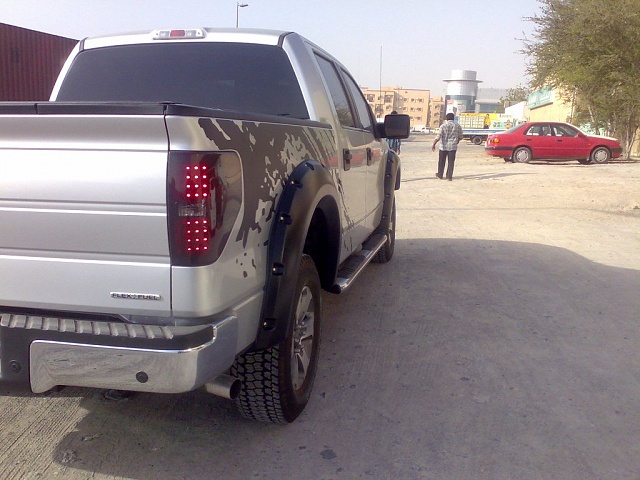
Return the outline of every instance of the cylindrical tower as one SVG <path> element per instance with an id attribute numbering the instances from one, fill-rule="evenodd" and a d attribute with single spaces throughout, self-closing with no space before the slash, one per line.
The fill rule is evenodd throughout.
<path id="1" fill-rule="evenodd" d="M 482 82 L 476 79 L 477 72 L 468 70 L 452 70 L 450 79 L 443 80 L 447 83 L 445 100 L 446 108 L 446 113 L 453 113 L 457 115 L 464 112 L 474 112 L 475 108 L 475 103 L 477 96 L 478 84 Z"/>

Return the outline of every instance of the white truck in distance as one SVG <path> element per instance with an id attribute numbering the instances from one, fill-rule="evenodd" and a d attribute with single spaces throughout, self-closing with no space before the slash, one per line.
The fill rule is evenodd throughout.
<path id="1" fill-rule="evenodd" d="M 455 119 L 463 129 L 463 138 L 469 140 L 475 145 L 481 145 L 487 140 L 488 136 L 497 133 L 507 130 L 513 126 L 513 120 L 509 115 L 493 113 L 480 114 L 478 113 L 462 113 Z"/>
<path id="2" fill-rule="evenodd" d="M 235 400 L 243 415 L 265 422 L 291 423 L 308 403 L 317 366 L 322 316 L 321 289 L 336 293 L 346 290 L 370 261 L 388 262 L 394 253 L 396 212 L 394 190 L 400 186 L 400 163 L 383 138 L 407 138 L 410 119 L 404 115 L 389 116 L 378 124 L 353 78 L 337 59 L 296 33 L 255 30 L 198 28 L 189 30 L 165 30 L 81 40 L 64 65 L 49 102 L 0 103 L 0 385 L 5 389 L 24 388 L 40 394 L 58 385 L 176 394 L 200 388 Z"/>

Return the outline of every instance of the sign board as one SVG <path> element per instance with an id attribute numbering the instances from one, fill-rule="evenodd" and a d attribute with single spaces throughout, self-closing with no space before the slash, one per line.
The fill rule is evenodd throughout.
<path id="1" fill-rule="evenodd" d="M 529 109 L 532 109 L 553 103 L 554 99 L 554 94 L 553 90 L 545 87 L 532 93 L 528 97 L 528 105 Z"/>
<path id="2" fill-rule="evenodd" d="M 453 99 L 447 98 L 446 103 L 446 109 L 445 113 L 453 113 L 456 115 L 469 111 L 473 110 L 469 108 L 470 106 L 471 100 L 463 99 Z"/>

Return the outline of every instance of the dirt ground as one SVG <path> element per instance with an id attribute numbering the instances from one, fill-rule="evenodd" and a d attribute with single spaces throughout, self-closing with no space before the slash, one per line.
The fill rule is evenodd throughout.
<path id="1" fill-rule="evenodd" d="M 310 405 L 294 424 L 280 428 L 241 419 L 230 403 L 199 391 L 177 396 L 140 394 L 122 401 L 107 401 L 99 390 L 69 388 L 43 396 L 0 393 L 0 478 L 131 479 L 633 479 L 640 476 L 640 162 L 582 166 L 576 162 L 511 164 L 484 156 L 483 148 L 466 144 L 460 150 L 453 183 L 435 179 L 436 155 L 430 151 L 431 136 L 421 136 L 402 142 L 402 188 L 397 194 L 397 242 L 395 256 L 388 265 L 371 265 L 351 290 L 341 296 L 324 295 L 325 315 L 319 372 Z"/>

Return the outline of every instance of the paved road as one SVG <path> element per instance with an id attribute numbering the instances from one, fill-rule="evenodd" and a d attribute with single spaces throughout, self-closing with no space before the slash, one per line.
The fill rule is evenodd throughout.
<path id="1" fill-rule="evenodd" d="M 228 402 L 200 392 L 178 396 L 141 394 L 123 401 L 107 401 L 98 390 L 70 388 L 44 396 L 0 394 L 0 478 L 129 479 L 356 479 L 640 479 L 640 247 L 640 163 L 624 163 L 584 167 L 573 163 L 514 165 L 483 157 L 482 147 L 462 146 L 453 183 L 437 180 L 428 136 L 403 142 L 403 181 L 398 196 L 398 237 L 395 257 L 388 265 L 371 265 L 354 288 L 342 296 L 326 295 L 320 369 L 311 403 L 296 423 L 282 428 L 242 420 Z"/>

